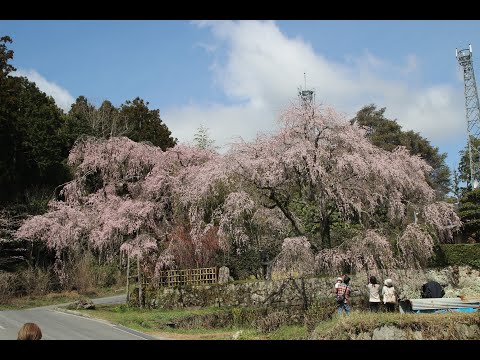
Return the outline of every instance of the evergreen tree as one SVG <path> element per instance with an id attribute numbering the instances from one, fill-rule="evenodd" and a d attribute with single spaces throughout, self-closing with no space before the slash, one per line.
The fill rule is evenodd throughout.
<path id="1" fill-rule="evenodd" d="M 63 163 L 68 154 L 60 129 L 63 125 L 63 111 L 57 107 L 53 99 L 40 91 L 36 85 L 24 77 L 11 76 L 11 72 L 16 69 L 7 62 L 13 59 L 13 51 L 7 49 L 7 44 L 12 42 L 11 37 L 5 36 L 0 39 L 0 189 L 0 201 L 13 200 L 23 193 L 25 189 L 34 186 L 52 186 L 64 181 L 68 176 L 68 172 Z"/>
<path id="2" fill-rule="evenodd" d="M 438 148 L 431 145 L 429 141 L 414 131 L 403 131 L 400 125 L 394 120 L 387 119 L 384 115 L 386 108 L 377 109 L 373 103 L 362 108 L 351 121 L 351 122 L 367 128 L 369 138 L 373 144 L 389 151 L 393 151 L 397 146 L 404 146 L 414 155 L 420 155 L 433 169 L 428 179 L 430 184 L 434 188 L 439 199 L 444 199 L 450 190 L 450 170 L 445 162 L 447 155 L 446 153 L 441 154 Z"/>
<path id="3" fill-rule="evenodd" d="M 461 198 L 459 206 L 459 214 L 460 218 L 464 225 L 463 228 L 463 234 L 468 242 L 480 242 L 480 188 L 478 188 L 470 191 L 466 191 L 463 197 Z"/>
<path id="4" fill-rule="evenodd" d="M 152 110 L 148 108 L 149 103 L 138 97 L 132 101 L 128 100 L 120 106 L 120 117 L 124 119 L 128 124 L 128 132 L 124 135 L 132 140 L 138 142 L 148 142 L 165 150 L 172 147 L 177 143 L 177 139 L 171 138 L 171 133 L 167 126 L 163 123 L 160 117 L 160 113 L 158 109 Z"/>
<path id="5" fill-rule="evenodd" d="M 209 129 L 205 127 L 201 124 L 194 136 L 194 141 L 197 147 L 201 149 L 214 149 L 215 147 L 214 145 L 215 141 L 209 137 Z"/>

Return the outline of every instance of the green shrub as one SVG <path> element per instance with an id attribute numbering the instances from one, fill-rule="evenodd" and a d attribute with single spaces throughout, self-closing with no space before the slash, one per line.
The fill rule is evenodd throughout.
<path id="1" fill-rule="evenodd" d="M 436 247 L 434 256 L 430 264 L 435 267 L 452 266 L 456 265 L 459 266 L 470 266 L 476 268 L 480 268 L 480 244 L 443 244 Z"/>
<path id="2" fill-rule="evenodd" d="M 232 322 L 234 326 L 241 326 L 243 323 L 244 316 L 244 312 L 242 307 L 235 307 L 231 309 L 232 317 Z"/>
<path id="3" fill-rule="evenodd" d="M 6 303 L 15 297 L 31 295 L 35 295 L 35 296 L 47 294 L 52 288 L 51 279 L 51 275 L 48 270 L 38 269 L 26 269 L 15 272 L 17 273 L 0 272 L 0 302 Z"/>
<path id="4" fill-rule="evenodd" d="M 259 251 L 250 247 L 249 249 L 242 249 L 240 255 L 232 251 L 227 261 L 226 262 L 226 266 L 229 267 L 231 276 L 237 280 L 247 279 L 252 275 L 259 278 L 260 274 L 259 271 L 261 267 L 261 261 Z"/>
<path id="5" fill-rule="evenodd" d="M 232 325 L 239 327 L 250 327 L 258 319 L 256 318 L 262 317 L 267 315 L 267 308 L 260 307 L 258 308 L 234 307 L 231 307 L 230 311 L 232 315 Z"/>
<path id="6" fill-rule="evenodd" d="M 91 293 L 91 295 L 95 295 L 94 289 L 110 287 L 122 284 L 125 282 L 125 276 L 121 271 L 117 263 L 109 263 L 99 264 L 96 258 L 91 253 L 87 252 L 80 255 L 77 255 L 71 259 L 70 263 L 67 264 L 66 271 L 68 275 L 68 281 L 64 286 L 65 290 L 74 289 L 83 293 Z"/>
<path id="7" fill-rule="evenodd" d="M 255 329 L 263 333 L 271 332 L 276 330 L 283 325 L 287 324 L 289 317 L 286 311 L 277 311 L 267 314 L 266 316 L 260 317 L 253 324 Z"/>
<path id="8" fill-rule="evenodd" d="M 19 277 L 17 274 L 0 271 L 0 303 L 6 304 L 17 294 L 19 285 Z"/>
<path id="9" fill-rule="evenodd" d="M 23 292 L 26 295 L 44 295 L 48 293 L 52 289 L 51 274 L 48 270 L 45 270 L 38 268 L 34 269 L 26 269 L 18 273 L 20 282 L 22 286 Z"/>
<path id="10" fill-rule="evenodd" d="M 231 326 L 232 322 L 232 315 L 228 312 L 222 312 L 218 312 L 209 314 L 194 314 L 177 319 L 174 321 L 175 327 L 186 329 L 210 329 L 225 328 Z"/>
<path id="11" fill-rule="evenodd" d="M 305 311 L 304 324 L 307 328 L 308 333 L 314 330 L 318 323 L 329 320 L 336 314 L 337 310 L 337 305 L 336 301 L 332 298 L 327 298 L 325 299 L 317 300 Z"/>

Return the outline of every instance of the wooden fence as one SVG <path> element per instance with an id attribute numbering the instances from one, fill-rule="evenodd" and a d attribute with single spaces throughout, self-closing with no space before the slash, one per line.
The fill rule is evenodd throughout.
<path id="1" fill-rule="evenodd" d="M 203 285 L 217 283 L 218 277 L 218 272 L 216 266 L 211 268 L 198 268 L 194 269 L 174 270 L 161 271 L 159 275 L 159 286 L 164 287 L 170 287 L 184 285 Z"/>

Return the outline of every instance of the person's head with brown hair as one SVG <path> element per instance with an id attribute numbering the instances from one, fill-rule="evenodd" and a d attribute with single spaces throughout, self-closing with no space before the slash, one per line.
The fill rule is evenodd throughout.
<path id="1" fill-rule="evenodd" d="M 38 325 L 34 323 L 25 323 L 20 329 L 18 332 L 17 336 L 17 340 L 40 340 L 42 337 L 42 333 Z"/>

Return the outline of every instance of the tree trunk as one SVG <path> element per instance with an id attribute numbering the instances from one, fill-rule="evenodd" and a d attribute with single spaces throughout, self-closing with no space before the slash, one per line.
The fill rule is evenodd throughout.
<path id="1" fill-rule="evenodd" d="M 33 255 L 34 243 L 35 242 L 31 241 L 31 246 L 30 251 L 28 265 L 29 263 L 29 267 L 31 270 L 34 266 L 34 264 L 32 264 Z"/>
<path id="2" fill-rule="evenodd" d="M 330 220 L 328 214 L 325 213 L 322 220 L 321 225 L 321 231 L 322 247 L 325 248 L 330 248 L 332 247 L 330 235 Z"/>
<path id="3" fill-rule="evenodd" d="M 126 272 L 127 276 L 126 281 L 126 301 L 128 305 L 129 299 L 129 283 L 130 265 L 130 259 L 128 253 L 127 254 L 127 268 Z"/>
<path id="4" fill-rule="evenodd" d="M 288 204 L 283 204 L 281 200 L 278 198 L 273 190 L 270 191 L 269 199 L 273 200 L 275 203 L 292 225 L 295 236 L 299 236 L 303 235 L 303 233 L 298 226 L 292 214 L 288 208 Z"/>
<path id="5" fill-rule="evenodd" d="M 139 293 L 138 291 L 139 297 L 139 307 L 142 308 L 143 308 L 142 293 L 142 282 L 140 264 L 140 256 L 138 256 L 137 259 L 137 267 L 138 281 L 138 285 Z"/>

